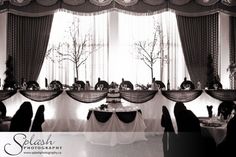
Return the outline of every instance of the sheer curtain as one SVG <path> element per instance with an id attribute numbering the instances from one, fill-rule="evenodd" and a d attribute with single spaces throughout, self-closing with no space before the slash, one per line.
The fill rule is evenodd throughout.
<path id="1" fill-rule="evenodd" d="M 106 71 L 107 63 L 107 15 L 106 13 L 98 15 L 84 16 L 74 15 L 70 13 L 62 12 L 55 13 L 52 28 L 49 44 L 43 66 L 40 75 L 39 80 L 40 84 L 44 84 L 45 76 L 50 83 L 53 80 L 58 80 L 67 85 L 72 85 L 76 76 L 76 69 L 75 65 L 74 60 L 70 58 L 65 59 L 69 55 L 76 55 L 70 52 L 75 50 L 68 50 L 67 44 L 71 44 L 69 45 L 72 46 L 73 42 L 71 34 L 77 34 L 70 29 L 73 27 L 73 22 L 77 22 L 76 27 L 77 27 L 78 35 L 77 43 L 82 44 L 86 39 L 86 45 L 84 51 L 88 54 L 81 56 L 80 60 L 83 61 L 87 58 L 85 62 L 79 66 L 78 80 L 86 81 L 88 80 L 92 85 L 96 84 L 97 78 L 100 77 L 106 79 L 107 75 L 107 69 Z M 61 55 L 63 53 L 64 57 Z"/>
<path id="2" fill-rule="evenodd" d="M 113 11 L 111 12 L 89 16 L 74 15 L 63 12 L 59 12 L 55 14 L 52 29 L 52 31 L 48 48 L 48 52 L 54 45 L 54 49 L 60 43 L 64 43 L 70 40 L 68 36 L 68 29 L 75 18 L 79 18 L 80 35 L 84 36 L 88 33 L 90 34 L 90 38 L 87 43 L 87 46 L 91 49 L 96 49 L 95 52 L 91 53 L 86 61 L 79 68 L 79 80 L 90 81 L 92 86 L 96 84 L 98 76 L 99 77 L 109 82 L 114 81 L 119 84 L 122 78 L 129 80 L 134 84 L 141 84 L 146 85 L 152 81 L 150 68 L 139 58 L 138 51 L 136 43 L 141 42 L 145 42 L 149 43 L 153 42 L 154 29 L 158 22 L 163 34 L 163 55 L 159 54 L 158 57 L 162 57 L 157 60 L 153 66 L 153 76 L 157 80 L 161 80 L 166 84 L 168 79 L 170 80 L 171 88 L 177 89 L 187 74 L 181 46 L 178 32 L 176 19 L 174 13 L 168 12 L 148 16 L 146 15 L 132 15 L 123 13 L 121 12 Z M 75 66 L 71 60 L 64 60 L 59 63 L 60 57 L 56 52 L 47 53 L 40 76 L 40 81 L 42 85 L 45 77 L 50 81 L 55 80 L 59 80 L 64 84 L 72 85 L 75 76 L 76 78 Z M 156 46 L 154 53 L 159 53 L 160 45 L 158 40 Z M 66 54 L 68 50 L 64 48 L 59 51 Z M 147 49 L 150 49 L 151 45 L 148 45 Z"/>
<path id="3" fill-rule="evenodd" d="M 179 36 L 175 14 L 171 12 L 162 12 L 164 13 L 157 14 L 150 16 L 135 16 L 122 13 L 119 13 L 118 37 L 119 37 L 117 53 L 112 56 L 117 63 L 122 61 L 121 68 L 117 67 L 115 71 L 119 73 L 119 76 L 129 80 L 134 83 L 143 84 L 151 83 L 151 79 L 150 68 L 145 64 L 141 58 L 139 58 L 137 47 L 134 43 L 143 42 L 147 44 L 153 43 L 154 37 L 155 28 L 159 25 L 161 30 L 163 31 L 163 54 L 158 54 L 159 57 L 153 66 L 153 76 L 157 80 L 161 80 L 166 84 L 168 79 L 170 80 L 171 88 L 176 89 L 180 85 L 183 80 L 184 76 L 188 75 L 186 68 L 182 50 L 180 41 Z M 160 50 L 160 41 L 157 41 L 156 47 L 153 53 L 158 53 Z M 150 45 L 145 48 L 149 50 Z"/>

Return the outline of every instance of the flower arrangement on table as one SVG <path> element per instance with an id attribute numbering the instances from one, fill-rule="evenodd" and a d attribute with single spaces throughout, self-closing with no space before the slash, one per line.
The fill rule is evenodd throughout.
<path id="1" fill-rule="evenodd" d="M 147 84 L 146 86 L 142 84 L 136 84 L 136 89 L 137 87 L 140 88 L 142 90 L 149 90 L 147 89 L 151 88 L 151 84 Z"/>
<path id="2" fill-rule="evenodd" d="M 108 105 L 107 104 L 103 104 L 99 106 L 100 111 L 101 110 L 104 110 L 108 108 Z"/>

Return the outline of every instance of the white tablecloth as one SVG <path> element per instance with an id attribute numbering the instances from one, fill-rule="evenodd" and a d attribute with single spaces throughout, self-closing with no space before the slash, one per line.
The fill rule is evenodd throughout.
<path id="1" fill-rule="evenodd" d="M 216 144 L 218 144 L 222 142 L 226 135 L 227 129 L 227 124 L 223 124 L 222 126 L 218 127 L 212 127 L 201 125 L 202 130 L 202 134 L 205 136 L 209 136 L 213 138 L 215 140 Z"/>
<path id="2" fill-rule="evenodd" d="M 92 113 L 89 119 L 86 124 L 85 129 L 85 136 L 88 141 L 95 144 L 108 145 L 113 146 L 117 144 L 128 144 L 132 143 L 136 141 L 147 140 L 145 136 L 145 132 L 146 126 L 142 117 L 142 115 L 140 112 L 136 111 L 136 115 L 134 121 L 133 121 L 129 123 L 125 123 L 119 120 L 118 116 L 117 116 L 114 111 L 110 119 L 104 123 L 98 121 L 95 116 L 93 112 Z"/>

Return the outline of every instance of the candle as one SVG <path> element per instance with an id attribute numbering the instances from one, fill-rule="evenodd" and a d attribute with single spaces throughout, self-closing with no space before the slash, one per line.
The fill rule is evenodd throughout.
<path id="1" fill-rule="evenodd" d="M 46 77 L 45 79 L 45 86 L 47 89 L 48 85 L 48 81 Z"/>

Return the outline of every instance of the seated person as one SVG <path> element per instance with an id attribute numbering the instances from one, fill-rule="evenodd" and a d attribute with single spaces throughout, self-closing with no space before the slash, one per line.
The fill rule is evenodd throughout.
<path id="1" fill-rule="evenodd" d="M 134 88 L 132 83 L 130 81 L 126 80 L 125 81 L 123 77 L 122 80 L 122 82 L 120 84 L 120 89 L 128 89 L 133 90 L 133 88 Z"/>
<path id="2" fill-rule="evenodd" d="M 102 80 L 99 78 L 98 77 L 98 81 L 95 86 L 95 90 L 108 90 L 109 86 L 109 85 L 106 81 Z"/>
<path id="3" fill-rule="evenodd" d="M 220 104 L 218 108 L 218 111 L 217 116 L 221 116 L 222 115 L 224 120 L 228 119 L 232 112 L 235 107 L 235 103 L 232 101 L 224 101 L 221 103 Z"/>
<path id="4" fill-rule="evenodd" d="M 185 76 L 183 83 L 182 81 L 180 88 L 181 86 L 181 89 L 195 89 L 195 87 L 192 81 L 187 80 L 187 79 Z"/>

